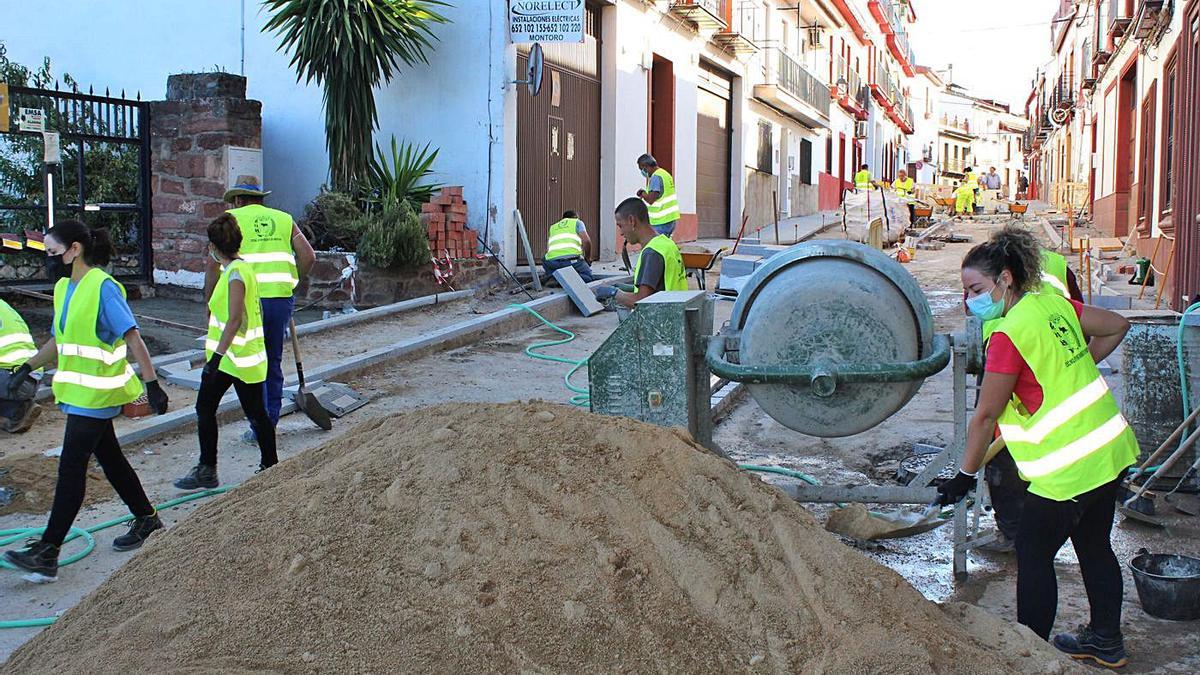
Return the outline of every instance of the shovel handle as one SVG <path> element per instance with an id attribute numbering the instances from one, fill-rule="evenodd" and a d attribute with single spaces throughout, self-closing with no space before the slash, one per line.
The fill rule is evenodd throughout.
<path id="1" fill-rule="evenodd" d="M 298 384 L 299 389 L 304 389 L 305 381 L 303 372 L 301 355 L 294 318 L 289 319 L 289 332 L 294 356 L 295 364 L 297 372 Z"/>

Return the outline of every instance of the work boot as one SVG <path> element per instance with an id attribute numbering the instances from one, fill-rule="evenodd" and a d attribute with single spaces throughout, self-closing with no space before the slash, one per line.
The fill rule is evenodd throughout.
<path id="1" fill-rule="evenodd" d="M 174 481 L 174 487 L 181 490 L 213 489 L 219 486 L 219 481 L 216 467 L 202 464 L 197 464 L 188 474 L 181 478 Z"/>
<path id="2" fill-rule="evenodd" d="M 165 527 L 156 512 L 150 516 L 136 517 L 130 522 L 129 528 L 126 534 L 113 539 L 113 548 L 118 551 L 127 551 L 139 548 L 152 533 Z"/>
<path id="3" fill-rule="evenodd" d="M 1110 638 L 1101 637 L 1094 632 L 1089 625 L 1080 625 L 1075 633 L 1061 633 L 1053 637 L 1052 644 L 1058 649 L 1076 659 L 1081 660 L 1090 659 L 1103 666 L 1111 668 L 1118 668 L 1126 665 L 1128 660 L 1121 635 Z"/>
<path id="4" fill-rule="evenodd" d="M 18 551 L 6 551 L 3 558 L 9 563 L 30 573 L 23 578 L 35 583 L 45 583 L 57 581 L 59 546 L 54 545 L 37 539 L 29 539 L 25 549 Z"/>
<path id="5" fill-rule="evenodd" d="M 999 554 L 1010 554 L 1015 552 L 1015 542 L 1001 532 L 996 532 L 995 538 L 991 541 L 978 547 L 981 551 Z"/>

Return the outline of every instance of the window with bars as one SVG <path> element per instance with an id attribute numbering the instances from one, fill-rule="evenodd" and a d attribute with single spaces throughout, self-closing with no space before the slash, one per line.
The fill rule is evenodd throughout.
<path id="1" fill-rule="evenodd" d="M 773 173 L 773 157 L 774 153 L 773 142 L 773 131 L 771 123 L 764 121 L 759 121 L 758 126 L 758 147 L 756 169 L 762 172 L 770 174 Z"/>

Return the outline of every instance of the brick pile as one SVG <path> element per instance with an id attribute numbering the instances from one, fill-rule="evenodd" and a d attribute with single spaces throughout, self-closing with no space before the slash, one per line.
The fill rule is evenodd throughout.
<path id="1" fill-rule="evenodd" d="M 434 257 L 441 258 L 461 259 L 474 257 L 477 249 L 477 232 L 467 227 L 467 204 L 463 198 L 463 186 L 448 186 L 443 188 L 431 198 L 430 202 L 422 205 L 420 219 L 427 232 L 430 248 Z"/>

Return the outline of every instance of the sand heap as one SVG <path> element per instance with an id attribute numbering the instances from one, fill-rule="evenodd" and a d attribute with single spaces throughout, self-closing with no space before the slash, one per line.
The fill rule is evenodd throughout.
<path id="1" fill-rule="evenodd" d="M 784 494 L 662 428 L 543 404 L 441 406 L 374 420 L 260 475 L 161 534 L 62 619 L 18 650 L 6 664 L 7 672 L 610 672 L 1059 672 L 1068 665 L 1029 633 L 960 607 L 947 611 L 927 601 L 898 575 L 840 543 Z"/>

